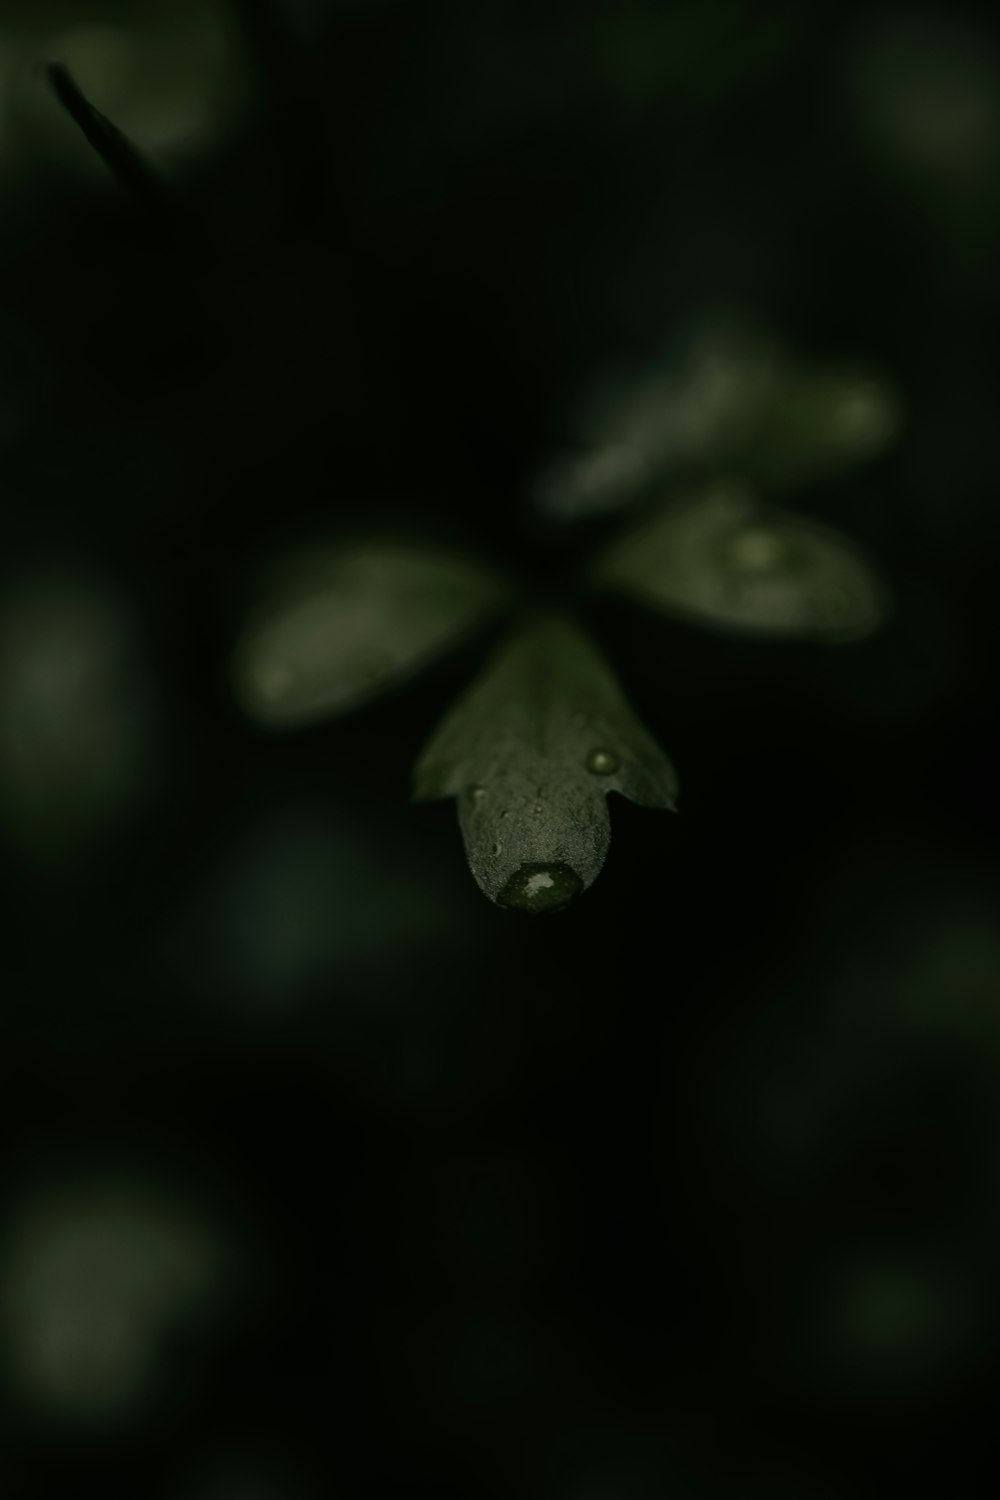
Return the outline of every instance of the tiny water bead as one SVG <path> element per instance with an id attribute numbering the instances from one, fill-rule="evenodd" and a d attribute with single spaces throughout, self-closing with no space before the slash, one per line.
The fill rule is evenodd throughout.
<path id="1" fill-rule="evenodd" d="M 599 775 L 609 775 L 618 770 L 618 759 L 610 750 L 599 748 L 591 751 L 587 757 L 586 767 L 591 773 Z"/>
<path id="2" fill-rule="evenodd" d="M 573 869 L 564 863 L 523 864 L 509 880 L 497 898 L 500 904 L 512 910 L 538 914 L 544 914 L 560 910 L 570 904 L 583 889 L 583 882 Z"/>
<path id="3" fill-rule="evenodd" d="M 468 793 L 471 800 L 475 803 L 480 803 L 487 797 L 487 791 L 485 787 L 481 785 L 474 785 L 469 788 Z"/>

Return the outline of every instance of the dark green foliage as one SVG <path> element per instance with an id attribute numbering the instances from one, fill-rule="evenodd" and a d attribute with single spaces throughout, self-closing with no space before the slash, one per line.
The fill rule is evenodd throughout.
<path id="1" fill-rule="evenodd" d="M 673 768 L 626 701 L 611 669 L 580 628 L 566 616 L 546 615 L 518 627 L 444 719 L 420 757 L 415 770 L 416 800 L 455 797 L 469 864 L 480 887 L 489 898 L 517 910 L 548 911 L 561 907 L 593 882 L 602 868 L 611 836 L 606 796 L 612 790 L 647 808 L 674 808 L 678 786 Z"/>
<path id="2" fill-rule="evenodd" d="M 958 9 L 596 0 L 553 6 L 400 0 L 260 0 L 256 68 L 228 44 L 204 63 L 192 31 L 237 9 L 213 0 L 6 0 L 0 25 L 0 263 L 0 817 L 3 1170 L 0 1174 L 0 1487 L 15 1500 L 313 1500 L 433 1495 L 436 1500 L 879 1500 L 924 1492 L 977 1496 L 995 1464 L 1000 1176 L 997 625 L 1000 173 L 996 27 Z M 456 841 L 451 806 L 408 807 L 408 767 L 478 669 L 472 635 L 418 680 L 382 670 L 340 634 L 313 684 L 353 663 L 373 694 L 325 701 L 299 733 L 257 732 L 224 670 L 271 557 L 314 537 L 461 549 L 593 638 L 683 779 L 682 817 L 613 802 L 614 847 L 601 880 L 556 921 L 521 921 L 481 897 Z M 589 565 L 722 482 L 753 496 L 739 619 L 686 611 L 720 569 L 712 527 L 697 576 L 628 542 L 654 607 L 618 587 L 580 598 Z M 893 580 L 893 616 L 854 650 L 818 649 L 771 541 L 806 542 L 804 581 L 827 578 L 805 540 L 820 536 Z M 82 89 L 169 176 L 172 235 L 140 216 L 53 98 L 40 64 L 62 56 Z M 526 861 L 496 893 L 509 906 L 560 910 L 583 884 L 568 863 Z M 622 768 L 620 748 L 586 744 L 586 819 Z M 618 370 L 622 400 L 577 417 L 578 400 Z M 538 503 L 533 478 L 564 457 L 580 473 Z M 762 599 L 795 634 L 760 634 Z M 368 618 L 398 618 L 378 585 Z"/>
<path id="3" fill-rule="evenodd" d="M 719 482 L 658 509 L 609 544 L 594 563 L 593 580 L 655 609 L 708 626 L 739 633 L 836 643 L 861 639 L 882 624 L 888 609 L 888 589 L 860 548 L 829 528 L 776 507 L 760 504 L 745 484 Z"/>
<path id="4" fill-rule="evenodd" d="M 453 552 L 379 540 L 309 551 L 276 564 L 239 641 L 234 662 L 235 686 L 249 714 L 268 727 L 295 727 L 348 712 L 410 677 L 477 628 L 511 600 L 510 586 L 495 570 Z"/>

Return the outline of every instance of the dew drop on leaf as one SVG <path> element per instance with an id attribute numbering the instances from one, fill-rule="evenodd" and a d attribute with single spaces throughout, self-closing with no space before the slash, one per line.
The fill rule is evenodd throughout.
<path id="1" fill-rule="evenodd" d="M 514 910 L 538 914 L 554 912 L 568 906 L 583 888 L 581 879 L 568 865 L 561 863 L 547 864 L 525 864 L 518 869 L 499 893 L 498 900 L 500 904 Z"/>
<path id="2" fill-rule="evenodd" d="M 598 775 L 611 775 L 618 769 L 618 760 L 610 751 L 603 749 L 595 749 L 589 753 L 586 763 L 588 771 Z"/>

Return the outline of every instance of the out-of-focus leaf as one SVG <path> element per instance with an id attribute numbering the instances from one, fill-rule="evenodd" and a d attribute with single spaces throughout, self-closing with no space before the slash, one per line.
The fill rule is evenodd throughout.
<path id="1" fill-rule="evenodd" d="M 902 401 L 890 383 L 874 372 L 860 368 L 789 364 L 763 412 L 758 430 L 747 452 L 743 466 L 745 474 L 768 485 L 791 488 L 841 473 L 878 456 L 894 442 L 903 423 Z"/>
<path id="2" fill-rule="evenodd" d="M 611 513 L 628 505 L 650 479 L 649 463 L 639 448 L 632 443 L 611 441 L 607 446 L 580 450 L 551 459 L 535 477 L 532 486 L 532 497 L 539 512 L 549 520 L 566 521 Z"/>
<path id="3" fill-rule="evenodd" d="M 17 1207 L 0 1246 L 0 1347 L 5 1379 L 27 1403 L 63 1420 L 107 1426 L 131 1417 L 163 1395 L 178 1372 L 170 1341 L 175 1328 L 207 1332 L 235 1264 L 223 1233 L 202 1218 L 194 1204 L 175 1202 L 151 1183 L 116 1182 L 111 1178 L 52 1189 Z"/>
<path id="4" fill-rule="evenodd" d="M 890 1400 L 953 1382 L 962 1369 L 981 1356 L 988 1341 L 984 1288 L 975 1263 L 964 1263 L 956 1254 L 911 1247 L 904 1255 L 882 1246 L 852 1246 L 846 1255 L 823 1262 L 806 1278 L 806 1304 L 812 1303 L 797 1333 L 817 1374 L 865 1400 L 876 1394 Z"/>
<path id="5" fill-rule="evenodd" d="M 596 559 L 592 580 L 660 611 L 736 632 L 837 642 L 858 639 L 874 631 L 888 613 L 888 592 L 870 562 L 856 545 L 824 525 L 777 508 L 759 504 L 747 487 L 733 482 L 719 482 L 659 509 L 610 544 Z"/>
<path id="6" fill-rule="evenodd" d="M 457 554 L 405 544 L 369 542 L 309 551 L 278 565 L 238 643 L 233 664 L 237 692 L 250 716 L 268 727 L 293 727 L 346 713 L 414 674 L 489 618 L 511 599 L 506 580 L 480 563 Z"/>
<path id="7" fill-rule="evenodd" d="M 415 771 L 415 798 L 422 801 L 455 796 L 470 868 L 488 898 L 512 909 L 541 913 L 562 908 L 597 878 L 611 838 L 606 793 L 616 791 L 645 807 L 674 808 L 678 783 L 671 764 L 626 701 L 613 672 L 589 639 L 572 621 L 554 612 L 532 619 L 511 634 L 471 688 L 448 713 L 419 758 Z"/>
<path id="8" fill-rule="evenodd" d="M 775 337 L 745 319 L 710 320 L 659 361 L 644 368 L 604 376 L 582 395 L 573 421 L 573 448 L 555 457 L 536 475 L 531 492 L 535 508 L 550 521 L 568 521 L 609 514 L 633 503 L 664 478 L 737 473 L 754 482 L 791 488 L 836 475 L 879 455 L 896 439 L 903 420 L 902 402 L 893 385 L 870 368 L 807 363 L 792 356 Z"/>
<path id="9" fill-rule="evenodd" d="M 133 614 L 111 583 L 76 567 L 54 565 L 0 589 L 0 823 L 31 859 L 57 864 L 94 853 L 136 811 L 154 787 L 160 770 L 160 705 Z"/>
<path id="10" fill-rule="evenodd" d="M 968 16 L 942 9 L 876 9 L 860 12 L 843 59 L 842 86 L 845 110 L 859 137 L 858 146 L 878 169 L 888 191 L 910 193 L 916 187 L 930 190 L 940 210 L 942 195 L 961 195 L 995 182 L 1000 139 L 1000 77 L 993 38 Z"/>
<path id="11" fill-rule="evenodd" d="M 531 490 L 537 509 L 550 520 L 567 521 L 612 512 L 631 504 L 647 485 L 667 475 L 735 462 L 758 430 L 778 379 L 781 353 L 773 338 L 742 323 L 714 321 L 704 326 L 667 358 L 642 370 L 605 375 L 583 394 L 575 419 L 575 450 L 553 459 L 538 475 Z"/>

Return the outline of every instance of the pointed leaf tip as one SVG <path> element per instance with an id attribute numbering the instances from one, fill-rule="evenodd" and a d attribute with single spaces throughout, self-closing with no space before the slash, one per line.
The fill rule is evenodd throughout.
<path id="1" fill-rule="evenodd" d="M 455 796 L 468 860 L 476 881 L 491 900 L 517 911 L 548 912 L 563 908 L 594 882 L 604 862 L 611 836 L 606 793 L 616 791 L 645 807 L 671 809 L 676 805 L 677 777 L 668 759 L 630 707 L 610 667 L 582 630 L 562 615 L 537 617 L 510 633 L 474 684 L 446 715 L 419 758 L 413 778 L 417 801 Z"/>

